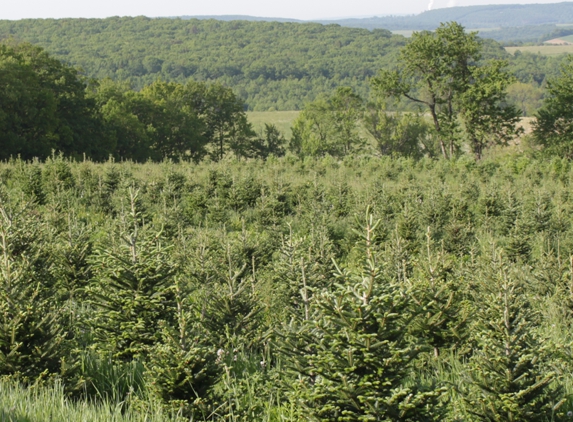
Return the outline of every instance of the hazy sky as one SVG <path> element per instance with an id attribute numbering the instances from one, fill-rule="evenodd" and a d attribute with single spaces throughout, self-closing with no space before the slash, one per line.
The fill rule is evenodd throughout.
<path id="1" fill-rule="evenodd" d="M 434 8 L 483 4 L 522 3 L 554 3 L 558 0 L 422 0 L 280 0 L 146 0 L 4 0 L 0 10 L 0 19 L 45 18 L 79 17 L 135 16 L 140 15 L 151 16 L 212 15 L 237 14 L 270 17 L 284 17 L 302 19 L 309 19 L 419 13 L 427 9 L 431 1 Z"/>

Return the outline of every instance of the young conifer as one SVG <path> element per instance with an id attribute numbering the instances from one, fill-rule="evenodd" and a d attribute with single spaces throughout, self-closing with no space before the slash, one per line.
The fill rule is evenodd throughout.
<path id="1" fill-rule="evenodd" d="M 175 279 L 174 290 L 176 306 L 176 317 L 172 326 L 161 322 L 161 341 L 150 347 L 146 364 L 146 378 L 150 381 L 151 390 L 157 394 L 163 401 L 175 407 L 182 408 L 187 415 L 199 415 L 203 418 L 208 413 L 207 409 L 209 405 L 208 398 L 214 385 L 220 377 L 221 368 L 217 363 L 217 354 L 214 346 L 209 344 L 209 335 L 200 324 L 200 313 L 199 306 L 193 302 L 193 294 L 180 279 Z"/>
<path id="2" fill-rule="evenodd" d="M 259 340 L 260 333 L 259 314 L 261 309 L 255 290 L 255 281 L 247 272 L 247 263 L 233 262 L 230 245 L 227 245 L 227 265 L 222 270 L 218 277 L 220 282 L 209 287 L 203 313 L 203 324 L 211 334 L 211 338 L 219 347 L 232 348 L 240 344 L 248 348 Z"/>
<path id="3" fill-rule="evenodd" d="M 562 397 L 560 388 L 552 382 L 556 379 L 556 373 L 547 369 L 550 351 L 543 345 L 543 341 L 536 332 L 537 316 L 524 293 L 524 283 L 517 278 L 521 276 L 514 267 L 512 268 L 498 252 L 488 264 L 488 268 L 477 275 L 479 279 L 479 293 L 476 297 L 476 308 L 474 313 L 476 321 L 474 329 L 476 348 L 469 362 L 471 386 L 466 392 L 466 399 L 468 412 L 483 421 L 550 421 Z"/>
<path id="4" fill-rule="evenodd" d="M 27 216 L 28 210 L 24 209 L 15 214 L 1 205 L 0 210 L 0 375 L 13 376 L 24 382 L 34 382 L 51 374 L 61 374 L 66 367 L 63 363 L 64 357 L 68 351 L 64 337 L 61 312 L 52 303 L 50 290 L 42 282 L 34 268 L 34 264 L 38 257 L 39 244 L 34 244 L 34 240 L 41 241 L 39 222 Z"/>
<path id="5" fill-rule="evenodd" d="M 290 365 L 296 377 L 291 386 L 293 398 L 304 408 L 310 420 L 329 421 L 364 421 L 373 420 L 396 421 L 422 421 L 441 420 L 443 410 L 439 405 L 441 390 L 431 385 L 422 385 L 413 374 L 412 364 L 423 347 L 414 340 L 408 338 L 408 328 L 414 317 L 412 300 L 405 286 L 384 277 L 378 259 L 375 244 L 377 223 L 368 215 L 365 233 L 361 236 L 364 242 L 363 268 L 355 271 L 337 270 L 331 288 L 315 294 L 312 300 L 308 317 L 291 323 L 280 345 L 281 350 L 288 356 Z"/>
<path id="6" fill-rule="evenodd" d="M 464 290 L 459 279 L 455 279 L 453 262 L 445 253 L 434 245 L 432 241 L 429 227 L 427 233 L 426 255 L 419 258 L 414 265 L 414 273 L 410 280 L 413 290 L 413 299 L 419 310 L 418 315 L 414 321 L 413 328 L 414 335 L 427 339 L 428 343 L 432 346 L 435 358 L 439 356 L 441 350 L 459 348 L 464 342 L 467 336 L 468 319 L 470 314 L 468 303 L 464 296 Z"/>
<path id="7" fill-rule="evenodd" d="M 93 256 L 94 279 L 87 289 L 89 300 L 95 309 L 94 316 L 88 323 L 92 326 L 102 348 L 114 354 L 115 357 L 127 360 L 144 354 L 148 348 L 161 340 L 161 321 L 172 321 L 175 307 L 173 302 L 172 281 L 177 268 L 170 256 L 170 247 L 165 245 L 160 233 L 153 232 L 143 221 L 138 205 L 138 191 L 130 189 L 129 210 L 124 214 L 125 226 L 119 225 L 114 234 L 121 239 L 121 244 L 117 247 L 110 246 L 97 248 Z"/>

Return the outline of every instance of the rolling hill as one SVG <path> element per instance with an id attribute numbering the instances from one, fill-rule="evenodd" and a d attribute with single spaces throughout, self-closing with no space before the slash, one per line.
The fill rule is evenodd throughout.
<path id="1" fill-rule="evenodd" d="M 183 83 L 188 80 L 219 82 L 230 87 L 244 100 L 251 111 L 285 110 L 298 110 L 322 94 L 329 94 L 339 86 L 349 86 L 366 99 L 369 94 L 369 79 L 382 68 L 391 67 L 396 62 L 400 48 L 406 44 L 407 39 L 383 29 L 350 28 L 331 24 L 234 20 L 112 17 L 105 19 L 33 19 L 16 21 L 0 20 L 0 42 L 29 42 L 44 48 L 57 59 L 82 68 L 88 78 L 108 78 L 129 83 L 133 88 L 138 89 L 159 79 Z M 558 73 L 560 59 L 551 59 L 541 56 L 510 56 L 496 42 L 486 41 L 485 56 L 509 59 L 512 70 L 521 81 L 542 84 L 547 75 Z"/>
<path id="2" fill-rule="evenodd" d="M 547 4 L 514 4 L 454 7 L 436 9 L 417 14 L 402 16 L 376 16 L 365 18 L 354 18 L 331 20 L 315 20 L 307 22 L 326 24 L 337 24 L 342 26 L 367 29 L 410 30 L 431 30 L 437 28 L 441 22 L 456 21 L 468 28 L 477 29 L 518 27 L 544 25 L 573 24 L 573 1 Z M 241 15 L 226 15 L 216 16 L 182 16 L 181 19 L 214 19 L 222 21 L 243 20 L 247 21 L 304 22 L 299 20 L 269 17 L 260 17 Z"/>

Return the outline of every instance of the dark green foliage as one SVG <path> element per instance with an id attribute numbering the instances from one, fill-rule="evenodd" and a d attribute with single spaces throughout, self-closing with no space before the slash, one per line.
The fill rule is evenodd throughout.
<path id="1" fill-rule="evenodd" d="M 299 322 L 288 327 L 282 349 L 290 358 L 295 377 L 292 382 L 293 399 L 307 410 L 309 418 L 313 420 L 333 420 L 348 421 L 365 420 L 414 421 L 441 420 L 442 414 L 439 402 L 442 391 L 430 385 L 408 384 L 407 379 L 410 366 L 422 349 L 422 345 L 407 337 L 407 329 L 415 315 L 415 309 L 409 292 L 395 280 L 384 278 L 375 244 L 376 224 L 369 215 L 364 236 L 363 266 L 361 270 L 351 271 L 338 270 L 330 288 L 317 293 L 309 303 L 306 315 Z M 305 295 L 307 290 L 303 287 L 301 294 Z"/>
<path id="2" fill-rule="evenodd" d="M 228 252 L 226 265 L 221 269 L 219 283 L 212 285 L 208 290 L 203 309 L 205 327 L 211 334 L 212 340 L 216 346 L 227 348 L 241 344 L 248 347 L 252 347 L 254 341 L 260 341 L 261 329 L 257 315 L 260 310 L 254 291 L 254 280 L 245 273 L 247 269 L 246 264 L 239 268 L 234 267 L 231 259 L 230 252 Z"/>
<path id="3" fill-rule="evenodd" d="M 209 153 L 216 159 L 222 159 L 227 151 L 231 150 L 240 156 L 247 150 L 254 135 L 245 115 L 242 101 L 238 99 L 232 90 L 221 85 L 200 83 L 190 81 L 184 85 L 157 81 L 145 87 L 139 92 L 132 91 L 129 85 L 104 80 L 89 87 L 90 94 L 101 111 L 103 119 L 106 124 L 107 137 L 112 144 L 108 152 L 118 159 L 129 159 L 137 161 L 170 159 L 179 160 L 199 160 Z"/>
<path id="4" fill-rule="evenodd" d="M 100 123 L 95 106 L 85 95 L 85 87 L 77 70 L 51 57 L 40 48 L 25 43 L 13 46 L 2 44 L 0 48 L 0 58 L 2 97 L 0 117 L 1 139 L 3 147 L 0 158 L 5 159 L 19 155 L 26 160 L 34 157 L 45 158 L 56 148 L 68 156 L 80 156 L 85 153 L 96 158 L 102 158 L 98 149 L 105 141 L 99 128 Z"/>
<path id="5" fill-rule="evenodd" d="M 41 167 L 36 163 L 33 165 L 26 166 L 23 168 L 22 181 L 22 192 L 30 198 L 40 204 L 44 203 L 46 197 L 46 193 L 43 186 L 42 173 Z"/>
<path id="6" fill-rule="evenodd" d="M 153 233 L 151 227 L 144 226 L 137 202 L 138 192 L 130 190 L 129 208 L 123 216 L 125 226 L 116 229 L 113 234 L 119 237 L 120 244 L 116 247 L 97 248 L 92 258 L 94 269 L 94 277 L 88 291 L 88 298 L 96 310 L 94 317 L 86 322 L 92 327 L 102 349 L 113 353 L 114 357 L 129 360 L 146 354 L 149 347 L 159 342 L 161 334 L 159 328 L 162 322 L 170 322 L 173 318 L 173 302 L 170 281 L 176 268 L 168 254 L 169 248 L 165 245 L 160 233 Z"/>
<path id="7" fill-rule="evenodd" d="M 391 114 L 386 112 L 385 107 L 379 104 L 372 104 L 368 106 L 364 119 L 365 126 L 368 131 L 374 138 L 377 144 L 379 153 L 383 155 L 389 155 L 404 156 L 418 158 L 424 153 L 431 156 L 435 156 L 439 153 L 433 144 L 430 134 L 431 130 L 431 126 L 425 121 L 423 117 L 417 114 L 406 113 L 402 114 Z"/>
<path id="8" fill-rule="evenodd" d="M 264 130 L 250 145 L 250 151 L 245 153 L 246 156 L 266 159 L 270 154 L 278 157 L 285 155 L 285 148 L 287 141 L 274 124 L 265 124 Z"/>
<path id="9" fill-rule="evenodd" d="M 146 375 L 151 384 L 154 391 L 166 402 L 178 407 L 182 405 L 187 408 L 185 413 L 198 414 L 203 413 L 208 406 L 207 399 L 213 386 L 217 382 L 220 375 L 220 368 L 216 363 L 217 356 L 215 347 L 207 341 L 209 333 L 203 330 L 198 323 L 199 317 L 197 305 L 192 302 L 191 292 L 183 289 L 181 281 L 175 283 L 175 300 L 177 304 L 177 315 L 173 326 L 165 324 L 160 325 L 161 335 L 161 342 L 150 348 Z"/>
<path id="10" fill-rule="evenodd" d="M 537 120 L 534 124 L 534 135 L 538 143 L 543 146 L 545 152 L 570 159 L 573 157 L 573 147 L 571 143 L 573 131 L 573 114 L 572 103 L 573 93 L 572 89 L 573 71 L 573 61 L 570 57 L 567 62 L 562 65 L 560 76 L 553 79 L 548 82 L 547 89 L 549 94 L 545 100 L 543 106 L 539 111 L 537 116 Z"/>
<path id="11" fill-rule="evenodd" d="M 351 153 L 359 151 L 364 142 L 359 135 L 358 124 L 362 110 L 362 100 L 350 87 L 339 87 L 333 95 L 328 97 L 321 97 L 311 103 L 307 104 L 293 125 L 293 136 L 290 147 L 292 151 L 301 156 L 321 156 L 328 154 L 338 157 L 342 157 Z"/>
<path id="12" fill-rule="evenodd" d="M 462 141 L 467 141 L 477 160 L 481 158 L 484 148 L 494 145 L 505 144 L 522 132 L 515 126 L 521 114 L 514 106 L 506 104 L 506 88 L 514 80 L 505 69 L 506 61 L 492 60 L 484 64 L 479 62 L 482 58 L 483 44 L 477 37 L 475 32 L 466 34 L 464 27 L 455 22 L 442 23 L 434 32 L 425 31 L 414 33 L 410 42 L 402 49 L 396 70 L 382 69 L 377 77 L 371 81 L 374 90 L 383 98 L 405 99 L 427 111 L 432 118 L 433 128 L 443 158 L 451 158 L 459 153 Z"/>
<path id="13" fill-rule="evenodd" d="M 75 186 L 75 182 L 74 177 L 71 171 L 70 164 L 65 160 L 64 160 L 62 155 L 54 156 L 46 160 L 46 164 L 42 175 L 43 179 L 42 185 L 47 192 L 48 193 L 55 194 L 70 189 Z"/>
<path id="14" fill-rule="evenodd" d="M 414 16 L 341 21 L 342 27 L 325 21 L 323 25 L 313 23 L 224 21 L 215 20 L 114 17 L 106 19 L 79 19 L 0 21 L 0 39 L 11 38 L 37 44 L 60 60 L 82 68 L 90 78 L 111 78 L 116 81 L 131 83 L 138 90 L 158 80 L 185 84 L 189 80 L 218 82 L 232 88 L 251 110 L 299 110 L 322 94 L 328 95 L 339 86 L 350 86 L 363 98 L 368 98 L 368 80 L 381 68 L 387 68 L 395 63 L 398 49 L 408 41 L 405 37 L 393 35 L 387 29 L 434 30 L 443 22 L 456 21 L 468 28 L 504 27 L 499 31 L 479 33 L 481 37 L 508 41 L 525 37 L 530 41 L 536 41 L 542 35 L 556 29 L 555 24 L 508 29 L 507 22 L 522 13 L 532 14 L 526 9 L 555 7 L 559 10 L 551 14 L 551 24 L 569 14 L 563 12 L 567 5 L 530 5 L 526 6 L 500 5 L 496 6 L 475 6 L 473 14 L 462 8 L 442 8 Z M 512 68 L 522 83 L 542 84 L 547 76 L 555 76 L 563 57 L 547 57 L 537 54 L 520 54 L 513 57 L 494 42 L 489 42 L 487 57 L 511 60 Z M 402 21 L 430 19 L 430 25 L 403 26 Z M 347 28 L 343 26 L 364 27 L 368 29 Z M 541 11 L 535 11 L 536 19 Z"/>
<path id="15" fill-rule="evenodd" d="M 189 407 L 185 412 L 199 414 L 208 404 L 207 399 L 211 390 L 218 380 L 220 373 L 220 369 L 216 364 L 216 353 L 212 346 L 205 345 L 201 334 L 196 334 L 194 338 L 189 335 L 193 331 L 184 333 L 187 337 L 180 337 L 181 333 L 173 332 L 165 327 L 162 336 L 162 341 L 149 349 L 150 357 L 146 366 L 146 377 L 152 385 L 152 390 L 165 402 L 178 407 Z"/>
<path id="16" fill-rule="evenodd" d="M 479 294 L 475 299 L 475 317 L 472 336 L 477 346 L 469 362 L 469 370 L 471 385 L 466 394 L 467 406 L 470 413 L 485 421 L 546 421 L 551 419 L 560 402 L 563 393 L 560 387 L 553 383 L 558 374 L 546 365 L 550 353 L 544 345 L 544 339 L 534 330 L 539 320 L 536 312 L 532 307 L 524 293 L 524 281 L 516 278 L 524 276 L 515 268 L 508 266 L 500 255 L 496 255 L 487 265 L 485 273 L 481 273 L 477 282 Z"/>
<path id="17" fill-rule="evenodd" d="M 59 59 L 85 69 L 89 77 L 101 79 L 108 78 L 122 82 L 131 82 L 138 90 L 159 79 L 183 84 L 191 80 L 216 82 L 233 89 L 251 110 L 265 111 L 270 109 L 289 110 L 302 109 L 305 103 L 316 99 L 319 94 L 328 94 L 338 86 L 350 85 L 363 96 L 367 95 L 367 79 L 375 74 L 379 68 L 392 63 L 397 47 L 404 44 L 406 38 L 392 35 L 387 31 L 344 28 L 334 25 L 239 21 L 227 22 L 213 20 L 115 17 L 117 18 L 80 20 L 73 19 L 34 21 L 0 21 L 0 39 L 12 36 L 17 40 L 33 42 L 44 48 Z"/>
<path id="18" fill-rule="evenodd" d="M 35 220 L 28 209 L 13 210 L 0 206 L 0 213 L 0 374 L 12 376 L 26 383 L 33 383 L 54 374 L 65 375 L 67 368 L 64 362 L 69 352 L 69 347 L 64 337 L 63 314 L 51 297 L 49 287 L 34 267 L 41 261 L 43 265 L 49 265 L 40 254 L 43 227 Z"/>
<path id="19" fill-rule="evenodd" d="M 87 86 L 77 70 L 62 63 L 40 48 L 25 44 L 18 44 L 13 47 L 0 43 L 0 64 L 3 94 L 0 110 L 0 126 L 3 149 L 0 158 L 6 159 L 20 155 L 23 159 L 46 158 L 52 153 L 53 166 L 47 169 L 60 174 L 60 181 L 66 185 L 63 164 L 54 157 L 54 150 L 68 157 L 104 160 L 111 155 L 117 159 L 141 161 L 170 159 L 199 160 L 208 153 L 220 160 L 228 150 L 240 156 L 246 155 L 253 142 L 254 133 L 246 119 L 243 102 L 228 88 L 222 85 L 191 82 L 184 84 L 156 81 L 137 92 L 132 91 L 130 85 L 109 80 L 93 81 Z M 258 155 L 278 152 L 277 135 L 266 137 L 270 144 L 260 146 Z"/>

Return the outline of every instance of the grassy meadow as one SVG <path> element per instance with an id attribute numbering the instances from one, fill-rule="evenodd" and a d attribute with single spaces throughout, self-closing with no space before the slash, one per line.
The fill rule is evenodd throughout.
<path id="1" fill-rule="evenodd" d="M 273 124 L 288 138 L 292 136 L 291 129 L 292 124 L 301 111 L 273 111 L 261 112 L 249 111 L 247 114 L 248 119 L 257 133 L 262 132 L 265 124 Z"/>
<path id="2" fill-rule="evenodd" d="M 529 46 L 509 47 L 505 47 L 506 51 L 514 55 L 516 51 L 536 53 L 548 56 L 556 56 L 566 54 L 573 54 L 573 45 L 542 45 L 538 46 Z"/>

